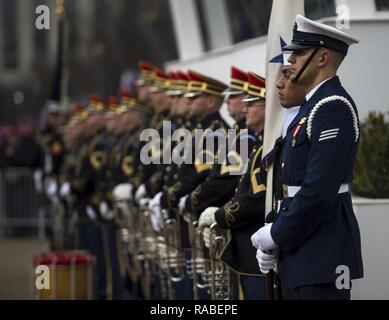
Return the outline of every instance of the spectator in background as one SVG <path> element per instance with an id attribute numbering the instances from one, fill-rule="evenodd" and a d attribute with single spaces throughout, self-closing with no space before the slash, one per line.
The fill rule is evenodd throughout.
<path id="1" fill-rule="evenodd" d="M 0 168 L 11 167 L 23 167 L 36 168 L 42 165 L 42 151 L 36 139 L 35 130 L 35 126 L 33 120 L 27 116 L 21 116 L 16 125 L 3 127 L 0 131 Z"/>

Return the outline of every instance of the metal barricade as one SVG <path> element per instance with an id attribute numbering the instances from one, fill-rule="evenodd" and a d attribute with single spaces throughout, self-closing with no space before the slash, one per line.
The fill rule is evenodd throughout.
<path id="1" fill-rule="evenodd" d="M 34 183 L 32 170 L 28 168 L 7 168 L 0 171 L 0 236 L 18 228 L 35 228 L 34 232 L 39 224 L 39 216 L 38 212 L 39 204 L 39 196 L 36 192 Z"/>

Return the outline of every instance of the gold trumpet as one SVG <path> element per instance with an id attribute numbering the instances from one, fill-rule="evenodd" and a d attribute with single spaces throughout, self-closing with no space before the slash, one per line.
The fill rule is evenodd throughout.
<path id="1" fill-rule="evenodd" d="M 139 203 L 139 209 L 140 213 L 139 218 L 139 232 L 141 233 L 142 241 L 139 241 L 140 253 L 137 258 L 141 261 L 143 261 L 144 283 L 145 292 L 146 298 L 150 298 L 150 292 L 152 279 L 152 275 L 158 274 L 160 281 L 162 282 L 163 277 L 159 262 L 159 253 L 158 255 L 159 247 L 158 242 L 159 240 L 152 227 L 151 220 L 151 213 L 149 209 L 149 198 L 144 198 Z M 168 294 L 163 290 L 164 286 L 161 285 L 162 294 L 165 298 Z"/>
<path id="2" fill-rule="evenodd" d="M 208 292 L 210 292 L 210 283 L 211 267 L 211 263 L 210 259 L 206 256 L 205 251 L 205 247 L 202 233 L 202 229 L 198 225 L 198 221 L 194 221 L 191 214 L 190 216 L 189 223 L 189 235 L 191 240 L 192 254 L 192 258 L 189 264 L 188 269 L 190 273 L 190 276 L 193 280 L 193 289 L 194 299 L 197 300 L 199 299 L 199 289 L 207 289 Z"/>
<path id="3" fill-rule="evenodd" d="M 131 276 L 132 280 L 135 281 L 141 271 L 141 265 L 139 257 L 140 253 L 140 245 L 139 245 L 141 237 L 138 226 L 138 212 L 131 198 L 130 200 L 126 201 L 114 201 L 113 204 L 114 214 L 116 224 L 120 227 L 121 231 L 121 240 L 125 248 L 124 252 L 125 256 L 125 261 L 127 261 L 128 266 Z M 131 261 L 128 261 L 127 253 L 129 253 L 131 257 Z"/>
<path id="4" fill-rule="evenodd" d="M 224 248 L 227 242 L 226 236 L 218 233 L 217 227 L 217 223 L 215 223 L 210 226 L 210 236 L 209 253 L 211 265 L 210 284 L 210 292 L 212 300 L 228 300 L 232 298 L 232 294 L 231 271 L 229 267 L 222 262 L 220 258 L 222 254 Z"/>
<path id="5" fill-rule="evenodd" d="M 180 218 L 176 211 L 174 219 L 169 216 L 169 212 L 165 209 L 162 210 L 163 228 L 163 233 L 166 245 L 167 272 L 169 281 L 174 283 L 182 281 L 185 277 L 186 273 L 186 264 L 185 255 L 182 247 L 181 238 L 181 229 Z"/>

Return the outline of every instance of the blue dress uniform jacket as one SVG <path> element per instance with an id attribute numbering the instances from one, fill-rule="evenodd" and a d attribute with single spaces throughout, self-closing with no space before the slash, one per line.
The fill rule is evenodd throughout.
<path id="1" fill-rule="evenodd" d="M 198 185 L 196 189 L 186 198 L 186 211 L 189 212 L 198 219 L 202 211 L 211 206 L 219 207 L 225 204 L 234 194 L 236 188 L 243 174 L 248 162 L 250 154 L 257 142 L 257 138 L 249 129 L 245 128 L 245 119 L 234 126 L 237 133 L 236 138 L 228 140 L 229 150 L 219 150 L 228 153 L 226 159 L 215 164 L 210 174 L 202 184 Z M 236 162 L 231 164 L 229 156 Z M 219 155 L 220 161 L 224 155 Z"/>
<path id="2" fill-rule="evenodd" d="M 360 234 L 358 224 L 353 211 L 350 192 L 338 193 L 341 184 L 347 184 L 352 182 L 359 135 L 357 110 L 352 99 L 341 85 L 338 77 L 333 77 L 322 84 L 309 100 L 302 105 L 299 113 L 289 126 L 285 139 L 282 156 L 283 162 L 282 166 L 284 185 L 302 187 L 294 197 L 285 198 L 272 226 L 271 235 L 280 249 L 279 262 L 279 274 L 283 288 L 290 288 L 323 283 L 334 283 L 337 277 L 336 268 L 342 264 L 350 269 L 350 279 L 363 278 Z M 345 98 L 352 104 L 348 106 L 344 101 L 334 98 L 322 104 L 320 108 L 314 107 L 323 99 L 335 95 Z"/>
<path id="3" fill-rule="evenodd" d="M 247 170 L 241 179 L 234 195 L 224 206 L 219 208 L 215 213 L 215 218 L 219 227 L 225 229 L 229 229 L 231 233 L 231 239 L 225 247 L 222 254 L 221 259 L 236 272 L 246 275 L 261 275 L 256 258 L 256 249 L 252 246 L 250 238 L 254 232 L 263 226 L 265 217 L 266 171 L 261 169 L 262 143 L 263 139 L 261 134 L 257 139 L 257 143 L 251 153 L 248 165 Z"/>

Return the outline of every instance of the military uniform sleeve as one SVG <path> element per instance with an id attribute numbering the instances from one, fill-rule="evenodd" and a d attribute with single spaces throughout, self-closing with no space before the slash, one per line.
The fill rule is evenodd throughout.
<path id="1" fill-rule="evenodd" d="M 238 186 L 238 190 L 232 199 L 222 207 L 214 214 L 219 227 L 231 229 L 238 228 L 247 224 L 253 221 L 264 220 L 265 212 L 266 179 L 266 171 L 260 167 L 262 148 L 259 148 L 255 153 L 252 160 L 250 162 L 248 170 L 243 177 Z"/>
<path id="2" fill-rule="evenodd" d="M 211 175 L 191 193 L 187 200 L 186 209 L 196 215 L 198 215 L 208 207 L 213 206 L 218 206 L 223 204 L 234 195 L 234 192 L 244 172 L 247 167 L 248 157 L 255 145 L 256 141 L 255 137 L 250 135 L 245 132 L 241 132 L 243 133 L 239 140 L 235 148 L 231 148 L 225 160 L 222 164 L 217 164 L 212 171 Z M 240 155 L 241 147 L 248 149 Z"/>

